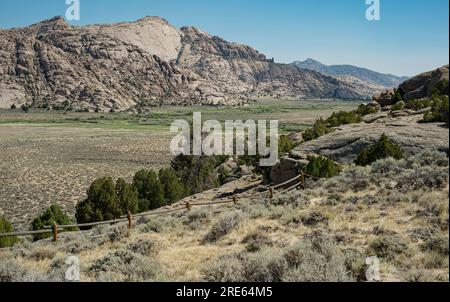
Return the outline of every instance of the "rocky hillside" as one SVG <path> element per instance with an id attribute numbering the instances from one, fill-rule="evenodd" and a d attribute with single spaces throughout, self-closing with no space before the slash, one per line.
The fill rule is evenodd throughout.
<path id="1" fill-rule="evenodd" d="M 396 87 L 409 78 L 405 77 L 401 77 L 389 74 L 384 74 L 364 68 L 351 65 L 326 65 L 312 59 L 308 59 L 304 61 L 297 61 L 292 64 L 302 69 L 314 70 L 315 71 L 340 78 L 346 78 L 350 80 L 352 78 L 361 81 L 373 89 L 386 88 L 384 89 Z"/>
<path id="2" fill-rule="evenodd" d="M 380 281 L 449 281 L 448 256 L 448 159 L 446 154 L 430 151 L 425 151 L 402 161 L 390 159 L 381 160 L 368 167 L 348 167 L 338 176 L 317 181 L 307 179 L 304 190 L 296 188 L 289 192 L 277 193 L 273 200 L 264 196 L 241 198 L 238 204 L 215 204 L 219 195 L 245 185 L 248 180 L 242 179 L 189 198 L 192 203 L 212 202 L 210 206 L 195 207 L 189 212 L 183 211 L 137 219 L 129 236 L 126 223 L 99 227 L 86 231 L 60 234 L 58 242 L 52 242 L 48 239 L 33 243 L 25 239 L 10 249 L 0 249 L 0 282 L 64 281 L 68 256 L 78 256 L 80 265 L 81 281 L 185 281 L 274 282 L 285 281 L 311 282 L 366 281 L 366 257 L 378 256 L 380 263 Z"/>
<path id="3" fill-rule="evenodd" d="M 277 64 L 250 47 L 225 41 L 193 27 L 175 28 L 159 17 L 149 17 L 130 23 L 76 27 L 70 26 L 60 16 L 28 27 L 0 31 L 0 107 L 9 108 L 12 104 L 19 105 L 27 104 L 36 107 L 46 107 L 97 111 L 126 110 L 137 105 L 154 105 L 162 102 L 180 104 L 235 104 L 252 97 L 263 95 L 284 97 L 358 99 L 367 97 L 353 85 L 314 71 L 301 70 L 291 65 Z"/>
<path id="4" fill-rule="evenodd" d="M 449 65 L 445 65 L 435 70 L 426 72 L 418 75 L 402 83 L 398 88 L 388 89 L 381 93 L 374 95 L 373 99 L 382 105 L 393 105 L 398 99 L 393 97 L 398 93 L 405 101 L 417 99 L 428 98 L 432 96 L 433 92 L 437 89 L 439 93 L 448 95 Z"/>
<path id="5" fill-rule="evenodd" d="M 411 115 L 394 117 L 388 112 L 383 112 L 376 114 L 366 116 L 364 122 L 356 124 L 343 125 L 337 128 L 334 132 L 303 144 L 298 147 L 297 151 L 302 153 L 307 152 L 313 152 L 333 159 L 342 163 L 352 163 L 356 158 L 358 153 L 369 145 L 375 144 L 383 133 L 386 133 L 392 141 L 401 146 L 404 151 L 409 155 L 413 155 L 419 153 L 424 150 L 431 149 L 449 154 L 449 145 L 448 128 L 444 127 L 444 123 L 419 123 L 423 118 L 424 111 L 420 112 L 410 112 Z"/>

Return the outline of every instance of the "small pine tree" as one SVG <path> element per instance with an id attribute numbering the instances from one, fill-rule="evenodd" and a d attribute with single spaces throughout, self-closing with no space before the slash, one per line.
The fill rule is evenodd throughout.
<path id="1" fill-rule="evenodd" d="M 0 233 L 8 233 L 13 232 L 13 227 L 11 223 L 4 217 L 0 216 Z M 12 247 L 14 244 L 18 242 L 18 238 L 14 236 L 12 237 L 0 237 L 0 248 Z"/>
<path id="2" fill-rule="evenodd" d="M 400 92 L 398 91 L 397 91 L 392 98 L 392 100 L 391 98 L 393 104 L 395 104 L 399 102 L 402 102 L 403 100 L 403 98 Z"/>
<path id="3" fill-rule="evenodd" d="M 321 118 L 317 120 L 313 127 L 306 130 L 302 133 L 302 138 L 303 136 L 304 141 L 308 141 L 316 139 L 326 134 L 333 132 L 333 130 L 329 128 L 327 122 Z"/>
<path id="4" fill-rule="evenodd" d="M 342 171 L 339 165 L 333 161 L 325 157 L 308 157 L 309 162 L 306 168 L 306 173 L 314 177 L 321 178 L 329 178 L 333 177 L 337 175 Z"/>
<path id="5" fill-rule="evenodd" d="M 116 188 L 113 180 L 109 177 L 105 177 L 94 181 L 89 188 L 87 193 L 88 197 L 77 205 L 76 210 L 76 218 L 78 223 L 85 223 L 102 221 L 115 219 L 120 217 L 123 214 L 121 209 L 119 197 L 117 197 Z"/>
<path id="6" fill-rule="evenodd" d="M 55 223 L 59 225 L 66 225 L 73 224 L 69 217 L 65 214 L 60 206 L 56 205 L 52 205 L 51 207 L 46 210 L 39 216 L 33 219 L 31 226 L 32 230 L 42 230 L 46 226 L 53 226 Z M 51 237 L 51 233 L 46 234 L 38 234 L 33 236 L 34 241 L 40 240 Z M 75 230 L 74 228 L 70 230 Z"/>
<path id="7" fill-rule="evenodd" d="M 159 208 L 166 205 L 166 202 L 164 196 L 164 189 L 155 171 L 151 170 L 141 170 L 135 174 L 133 181 L 133 186 L 137 189 L 139 200 L 139 211 L 142 212 Z"/>
<path id="8" fill-rule="evenodd" d="M 362 150 L 358 155 L 357 159 L 355 160 L 355 164 L 362 166 L 366 166 L 371 164 L 376 161 L 383 158 L 392 157 L 396 159 L 404 159 L 404 151 L 397 145 L 391 142 L 387 136 L 383 134 L 378 142 L 374 145 L 368 147 Z"/>
<path id="9" fill-rule="evenodd" d="M 361 104 L 356 111 L 357 114 L 361 116 L 365 116 L 370 114 L 374 114 L 377 113 L 377 110 L 375 106 Z"/>
<path id="10" fill-rule="evenodd" d="M 339 126 L 347 124 L 360 123 L 362 120 L 361 116 L 355 111 L 348 112 L 344 111 L 339 111 L 341 112 L 336 112 L 331 115 L 326 121 L 328 127 L 339 127 Z"/>
<path id="11" fill-rule="evenodd" d="M 116 182 L 116 193 L 118 197 L 120 203 L 120 207 L 122 211 L 122 213 L 126 213 L 130 212 L 134 214 L 139 212 L 139 201 L 137 189 L 132 185 L 128 183 L 123 179 L 119 178 Z"/>
<path id="12" fill-rule="evenodd" d="M 161 169 L 159 172 L 159 179 L 164 189 L 164 196 L 167 204 L 171 204 L 181 199 L 186 196 L 186 188 L 177 175 L 174 170 L 169 168 L 170 169 Z"/>

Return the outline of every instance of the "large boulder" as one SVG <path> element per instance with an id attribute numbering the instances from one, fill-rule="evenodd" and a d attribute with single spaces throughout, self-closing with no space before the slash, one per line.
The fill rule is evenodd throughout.
<path id="1" fill-rule="evenodd" d="M 419 99 L 427 97 L 431 97 L 433 90 L 438 84 L 440 82 L 444 80 L 449 80 L 449 65 L 447 65 L 437 69 L 433 71 L 426 72 L 412 78 L 406 81 L 399 86 L 399 90 L 402 95 L 404 100 Z"/>
<path id="2" fill-rule="evenodd" d="M 383 133 L 387 134 L 392 141 L 400 146 L 409 155 L 415 154 L 424 149 L 433 149 L 448 153 L 449 149 L 449 131 L 443 123 L 417 123 L 422 119 L 422 115 L 407 115 L 409 116 L 395 118 L 382 116 L 370 123 L 365 122 L 357 124 L 344 125 L 338 128 L 332 133 L 311 141 L 306 142 L 295 149 L 295 152 L 313 152 L 327 157 L 341 163 L 352 163 L 356 158 L 358 153 L 363 149 L 370 145 L 375 144 Z"/>
<path id="3" fill-rule="evenodd" d="M 297 176 L 299 172 L 298 161 L 294 159 L 287 157 L 282 157 L 272 168 L 270 174 L 270 179 L 273 184 L 277 185 L 296 177 Z"/>

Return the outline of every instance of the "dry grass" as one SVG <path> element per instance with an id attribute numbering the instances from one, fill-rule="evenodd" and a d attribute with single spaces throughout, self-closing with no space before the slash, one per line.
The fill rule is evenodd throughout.
<path id="1" fill-rule="evenodd" d="M 151 132 L 128 130 L 84 129 L 49 127 L 41 127 L 22 125 L 0 125 L 0 215 L 6 216 L 13 224 L 16 229 L 28 229 L 31 220 L 52 204 L 59 204 L 69 213 L 74 214 L 76 203 L 85 197 L 85 192 L 92 181 L 97 178 L 112 175 L 116 178 L 122 177 L 129 180 L 139 170 L 143 168 L 153 168 L 157 169 L 167 165 L 170 160 L 170 153 L 168 148 L 170 141 L 170 136 Z"/>

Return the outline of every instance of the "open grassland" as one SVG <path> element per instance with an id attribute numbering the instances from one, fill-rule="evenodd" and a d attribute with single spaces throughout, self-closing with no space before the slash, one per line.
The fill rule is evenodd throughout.
<path id="1" fill-rule="evenodd" d="M 102 176 L 123 177 L 129 180 L 138 170 L 151 168 L 158 169 L 169 164 L 171 156 L 169 149 L 170 139 L 169 126 L 176 119 L 192 119 L 192 112 L 203 112 L 202 120 L 213 119 L 219 120 L 256 119 L 279 120 L 283 132 L 301 130 L 310 125 L 319 117 L 327 117 L 334 111 L 354 109 L 358 104 L 353 102 L 309 101 L 275 101 L 267 99 L 247 106 L 238 108 L 196 107 L 175 107 L 155 108 L 146 114 L 53 112 L 41 110 L 33 110 L 29 113 L 6 110 L 0 111 L 0 215 L 5 215 L 18 230 L 28 229 L 30 220 L 51 204 L 61 204 L 70 214 L 74 213 L 76 203 L 83 198 L 90 183 L 95 179 Z"/>
<path id="2" fill-rule="evenodd" d="M 128 130 L 47 127 L 21 124 L 13 125 L 0 125 L 0 152 L 1 156 L 0 167 L 0 213 L 11 219 L 17 229 L 27 229 L 31 219 L 52 204 L 60 204 L 70 213 L 74 213 L 76 202 L 83 198 L 89 185 L 94 179 L 105 176 L 124 177 L 129 181 L 136 171 L 145 168 L 159 168 L 168 164 L 170 159 L 168 147 L 170 139 L 167 135 L 155 132 Z"/>

